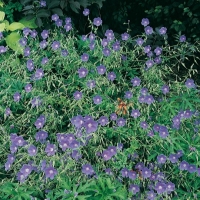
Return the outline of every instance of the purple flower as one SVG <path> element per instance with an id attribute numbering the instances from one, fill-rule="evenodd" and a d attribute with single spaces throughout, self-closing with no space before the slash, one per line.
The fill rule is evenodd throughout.
<path id="1" fill-rule="evenodd" d="M 97 94 L 94 98 L 93 96 L 93 102 L 97 105 L 98 105 L 102 103 L 102 97 L 98 95 Z"/>
<path id="2" fill-rule="evenodd" d="M 85 16 L 88 16 L 90 12 L 89 9 L 85 8 L 83 12 L 84 17 Z"/>
<path id="3" fill-rule="evenodd" d="M 90 81 L 86 81 L 88 82 L 86 83 L 88 88 L 92 89 L 93 88 L 94 88 L 96 83 L 95 80 L 88 80 Z"/>
<path id="4" fill-rule="evenodd" d="M 136 118 L 140 116 L 140 113 L 138 109 L 134 110 L 132 110 L 131 115 L 132 117 Z"/>
<path id="5" fill-rule="evenodd" d="M 26 47 L 24 50 L 24 56 L 28 56 L 26 57 L 30 56 L 30 49 L 31 51 L 30 47 Z"/>
<path id="6" fill-rule="evenodd" d="M 34 65 L 33 60 L 29 59 L 26 64 L 27 69 L 31 72 L 32 71 L 34 70 Z"/>
<path id="7" fill-rule="evenodd" d="M 176 154 L 178 157 L 179 158 L 183 156 L 183 151 L 182 150 L 178 150 Z"/>
<path id="8" fill-rule="evenodd" d="M 104 38 L 101 42 L 101 44 L 103 47 L 107 46 L 109 42 L 107 41 L 109 40 Z"/>
<path id="9" fill-rule="evenodd" d="M 86 68 L 82 67 L 78 70 L 79 78 L 87 77 L 85 76 L 88 74 L 88 70 Z"/>
<path id="10" fill-rule="evenodd" d="M 67 18 L 65 18 L 65 22 L 66 24 L 71 23 L 71 18 L 69 17 Z"/>
<path id="11" fill-rule="evenodd" d="M 18 92 L 16 92 L 13 96 L 15 102 L 19 102 L 19 101 L 21 97 L 20 93 Z"/>
<path id="12" fill-rule="evenodd" d="M 32 166 L 27 164 L 24 164 L 20 170 L 20 171 L 23 175 L 27 177 L 32 171 Z"/>
<path id="13" fill-rule="evenodd" d="M 42 128 L 43 128 L 45 121 L 43 119 L 39 118 L 38 118 L 35 123 L 34 125 L 35 125 L 37 129 Z"/>
<path id="14" fill-rule="evenodd" d="M 141 22 L 141 23 L 143 26 L 147 26 L 149 23 L 149 19 L 147 18 L 143 18 Z"/>
<path id="15" fill-rule="evenodd" d="M 105 161 L 110 160 L 112 156 L 112 155 L 111 151 L 107 150 L 104 150 L 102 154 L 103 155 L 101 155 L 104 160 Z"/>
<path id="16" fill-rule="evenodd" d="M 94 41 L 90 43 L 89 46 L 90 50 L 93 50 L 95 47 L 95 42 Z"/>
<path id="17" fill-rule="evenodd" d="M 48 156 L 51 156 L 55 155 L 56 151 L 56 148 L 55 144 L 52 144 L 48 143 L 45 149 L 45 153 L 46 152 Z"/>
<path id="18" fill-rule="evenodd" d="M 31 102 L 33 108 L 36 107 L 40 106 L 42 102 L 41 98 L 39 97 L 34 97 L 32 101 Z"/>
<path id="19" fill-rule="evenodd" d="M 126 91 L 124 97 L 124 98 L 129 99 L 130 99 L 134 96 L 133 95 L 131 91 Z"/>
<path id="20" fill-rule="evenodd" d="M 158 56 L 162 53 L 162 48 L 158 47 L 153 51 L 156 53 L 157 57 Z"/>
<path id="21" fill-rule="evenodd" d="M 155 103 L 155 101 L 152 95 L 149 95 L 145 96 L 144 102 L 148 104 L 149 105 L 153 103 L 154 101 Z"/>
<path id="22" fill-rule="evenodd" d="M 151 49 L 151 46 L 149 45 L 144 47 L 144 51 L 145 53 L 149 53 Z"/>
<path id="23" fill-rule="evenodd" d="M 167 192 L 171 192 L 175 190 L 175 184 L 171 182 L 167 182 L 169 183 L 166 183 L 166 190 Z"/>
<path id="24" fill-rule="evenodd" d="M 106 30 L 105 35 L 109 41 L 113 40 L 114 38 L 114 34 L 112 30 Z"/>
<path id="25" fill-rule="evenodd" d="M 84 62 L 87 62 L 89 58 L 89 55 L 85 53 L 84 52 L 81 56 L 81 60 Z"/>
<path id="26" fill-rule="evenodd" d="M 8 171 L 11 167 L 12 163 L 8 161 L 5 163 L 5 171 Z"/>
<path id="27" fill-rule="evenodd" d="M 145 41 L 141 38 L 138 38 L 136 41 L 139 46 L 141 46 L 144 42 Z"/>
<path id="28" fill-rule="evenodd" d="M 96 131 L 98 127 L 98 123 L 92 119 L 90 120 L 88 120 L 84 122 L 83 126 L 85 127 L 86 131 L 87 135 L 88 134 L 92 133 Z"/>
<path id="29" fill-rule="evenodd" d="M 141 81 L 138 77 L 135 77 L 135 78 L 131 80 L 131 82 L 133 85 L 134 86 L 139 86 Z"/>
<path id="30" fill-rule="evenodd" d="M 0 46 L 0 54 L 5 53 L 7 50 L 7 48 L 3 46 Z"/>
<path id="31" fill-rule="evenodd" d="M 109 48 L 104 48 L 103 51 L 104 56 L 109 56 L 111 52 Z"/>
<path id="32" fill-rule="evenodd" d="M 170 154 L 169 157 L 169 161 L 170 159 L 171 163 L 177 163 L 178 161 L 178 156 L 175 154 Z"/>
<path id="33" fill-rule="evenodd" d="M 105 173 L 109 175 L 113 175 L 113 174 L 110 168 L 106 168 L 108 169 L 105 169 Z"/>
<path id="34" fill-rule="evenodd" d="M 25 87 L 25 90 L 27 93 L 31 91 L 32 89 L 32 85 L 31 84 L 27 84 Z"/>
<path id="35" fill-rule="evenodd" d="M 19 172 L 17 174 L 17 180 L 21 182 L 19 183 L 23 183 L 26 179 L 28 177 L 23 174 L 24 173 Z"/>
<path id="36" fill-rule="evenodd" d="M 57 21 L 59 18 L 60 17 L 56 14 L 53 14 L 51 17 L 51 18 L 53 21 Z"/>
<path id="37" fill-rule="evenodd" d="M 167 85 L 163 85 L 161 89 L 163 93 L 164 94 L 170 93 L 169 92 L 169 86 Z"/>
<path id="38" fill-rule="evenodd" d="M 152 137 L 154 136 L 154 134 L 153 130 L 152 130 L 148 132 L 147 136 Z"/>
<path id="39" fill-rule="evenodd" d="M 94 25 L 99 26 L 102 24 L 102 21 L 100 17 L 96 18 L 94 18 L 93 23 Z"/>
<path id="40" fill-rule="evenodd" d="M 38 34 L 36 30 L 32 30 L 31 32 L 31 36 L 32 38 L 36 38 L 37 34 Z"/>
<path id="41" fill-rule="evenodd" d="M 123 127 L 126 123 L 126 120 L 122 118 L 118 118 L 116 121 L 116 122 L 119 127 Z"/>
<path id="42" fill-rule="evenodd" d="M 57 175 L 57 173 L 58 173 L 56 169 L 51 166 L 50 167 L 46 167 L 44 171 L 46 178 L 51 178 L 49 179 L 53 180 L 55 175 Z"/>
<path id="43" fill-rule="evenodd" d="M 122 35 L 121 33 L 122 40 L 126 41 L 127 39 L 128 41 L 129 35 L 128 33 L 123 33 Z"/>
<path id="44" fill-rule="evenodd" d="M 10 108 L 6 108 L 5 113 L 6 116 L 8 116 L 12 113 L 11 112 Z"/>
<path id="45" fill-rule="evenodd" d="M 165 155 L 161 154 L 158 156 L 157 157 L 157 162 L 161 164 L 164 164 L 165 163 L 167 159 Z"/>
<path id="46" fill-rule="evenodd" d="M 132 184 L 131 184 L 129 188 L 129 191 L 133 193 L 134 194 L 138 193 L 140 191 L 140 187 L 138 185 Z"/>
<path id="47" fill-rule="evenodd" d="M 10 149 L 10 150 L 12 154 L 17 152 L 18 148 L 15 144 L 11 144 Z"/>
<path id="48" fill-rule="evenodd" d="M 185 83 L 186 87 L 189 88 L 196 88 L 196 86 L 194 82 L 194 80 L 188 78 Z"/>
<path id="49" fill-rule="evenodd" d="M 153 28 L 149 26 L 147 26 L 146 28 L 145 26 L 145 31 L 146 35 L 151 35 L 153 32 Z"/>
<path id="50" fill-rule="evenodd" d="M 61 27 L 63 22 L 63 20 L 59 19 L 55 22 L 55 23 L 57 27 Z"/>
<path id="51" fill-rule="evenodd" d="M 108 80 L 113 81 L 114 81 L 115 78 L 116 80 L 116 74 L 114 72 L 110 72 L 110 74 L 109 72 L 107 76 Z"/>
<path id="52" fill-rule="evenodd" d="M 3 33 L 1 31 L 0 33 L 0 39 L 4 38 L 3 37 Z"/>
<path id="53" fill-rule="evenodd" d="M 106 67 L 103 65 L 99 65 L 101 66 L 97 66 L 97 68 L 98 74 L 103 75 L 106 71 Z"/>
<path id="54" fill-rule="evenodd" d="M 141 94 L 143 95 L 147 95 L 148 93 L 148 89 L 146 88 L 142 88 L 140 91 Z"/>
<path id="55" fill-rule="evenodd" d="M 117 114 L 116 113 L 112 113 L 110 116 L 110 119 L 114 121 L 115 120 L 117 119 Z"/>
<path id="56" fill-rule="evenodd" d="M 19 44 L 24 47 L 27 45 L 27 39 L 23 37 L 23 39 L 22 37 L 19 41 Z"/>
<path id="57" fill-rule="evenodd" d="M 51 46 L 53 50 L 58 50 L 56 49 L 60 48 L 60 42 L 58 41 L 54 41 L 52 45 Z"/>
<path id="58" fill-rule="evenodd" d="M 85 175 L 90 175 L 94 174 L 94 171 L 91 165 L 90 164 L 86 164 L 82 166 L 82 173 L 87 174 Z"/>
<path id="59" fill-rule="evenodd" d="M 155 200 L 156 196 L 156 193 L 153 191 L 148 191 L 147 194 L 147 199 L 150 200 Z"/>
<path id="60" fill-rule="evenodd" d="M 156 190 L 158 194 L 161 194 L 165 192 L 166 190 L 166 185 L 165 184 L 161 182 L 157 182 L 155 187 L 155 191 Z"/>
<path id="61" fill-rule="evenodd" d="M 80 100 L 82 97 L 82 92 L 76 91 L 73 95 L 75 99 L 76 100 Z"/>
<path id="62" fill-rule="evenodd" d="M 146 63 L 147 69 L 151 68 L 154 64 L 154 61 L 153 60 L 150 60 L 146 61 Z"/>
<path id="63" fill-rule="evenodd" d="M 112 156 L 116 155 L 117 151 L 117 148 L 114 146 L 110 146 L 106 149 L 109 151 L 110 151 L 111 155 Z"/>
<path id="64" fill-rule="evenodd" d="M 159 56 L 155 58 L 154 61 L 156 64 L 160 64 L 162 61 L 161 57 Z"/>
<path id="65" fill-rule="evenodd" d="M 197 167 L 195 165 L 191 164 L 189 165 L 187 170 L 189 171 L 187 172 L 193 173 L 197 171 Z"/>
<path id="66" fill-rule="evenodd" d="M 71 123 L 77 128 L 81 128 L 82 127 L 84 122 L 84 119 L 81 115 L 77 115 L 79 116 L 76 116 L 71 119 Z"/>
<path id="67" fill-rule="evenodd" d="M 99 122 L 101 126 L 106 126 L 108 123 L 109 122 L 108 117 L 104 116 L 101 116 L 98 121 Z"/>
<path id="68" fill-rule="evenodd" d="M 179 41 L 181 42 L 185 42 L 186 40 L 186 36 L 185 35 L 181 35 Z"/>
<path id="69" fill-rule="evenodd" d="M 90 33 L 89 38 L 90 42 L 91 42 L 95 40 L 95 35 L 96 34 Z"/>
<path id="70" fill-rule="evenodd" d="M 42 68 L 38 69 L 37 69 L 35 73 L 35 78 L 36 80 L 40 80 L 44 75 L 44 72 Z"/>
<path id="71" fill-rule="evenodd" d="M 45 142 L 47 137 L 48 137 L 48 132 L 41 130 L 42 131 L 38 131 L 35 136 L 36 141 L 41 141 L 39 142 L 44 143 Z"/>
<path id="72" fill-rule="evenodd" d="M 7 158 L 7 163 L 8 161 L 11 165 L 15 160 L 15 156 L 13 154 L 9 154 Z"/>
<path id="73" fill-rule="evenodd" d="M 150 59 L 153 55 L 153 52 L 151 51 L 150 50 L 147 54 L 147 55 Z"/>
<path id="74" fill-rule="evenodd" d="M 146 167 L 142 168 L 142 174 L 143 178 L 147 178 L 151 177 L 151 172 L 152 174 L 151 170 Z"/>
<path id="75" fill-rule="evenodd" d="M 64 57 L 68 55 L 68 51 L 66 50 L 62 50 L 61 53 L 62 57 L 63 55 Z"/>
<path id="76" fill-rule="evenodd" d="M 37 147 L 36 147 L 33 145 L 31 145 L 28 149 L 29 156 L 35 156 L 37 153 Z"/>
<path id="77" fill-rule="evenodd" d="M 23 30 L 23 34 L 24 36 L 28 36 L 31 31 L 30 28 L 24 28 Z"/>
<path id="78" fill-rule="evenodd" d="M 167 127 L 163 126 L 160 126 L 159 131 L 159 136 L 162 138 L 166 138 L 169 134 Z"/>
<path id="79" fill-rule="evenodd" d="M 42 37 L 45 41 L 46 37 L 47 39 L 49 35 L 49 31 L 47 30 L 43 30 L 41 34 Z"/>
<path id="80" fill-rule="evenodd" d="M 113 50 L 115 51 L 119 51 L 120 49 L 120 43 L 121 42 L 117 41 L 112 45 Z"/>
<path id="81" fill-rule="evenodd" d="M 128 178 L 132 179 L 130 180 L 135 180 L 137 177 L 137 173 L 134 171 L 130 170 L 129 172 L 128 170 Z"/>
<path id="82" fill-rule="evenodd" d="M 165 27 L 161 27 L 159 31 L 160 34 L 162 35 L 166 34 L 167 28 Z"/>
<path id="83" fill-rule="evenodd" d="M 48 58 L 46 57 L 44 57 L 41 62 L 41 64 L 45 65 L 48 61 Z"/>
<path id="84" fill-rule="evenodd" d="M 144 129 L 147 129 L 148 127 L 148 126 L 147 122 L 143 121 L 140 123 L 140 127 Z"/>
<path id="85" fill-rule="evenodd" d="M 45 49 L 47 46 L 47 42 L 48 41 L 44 40 L 40 42 L 40 47 L 41 49 Z"/>
<path id="86" fill-rule="evenodd" d="M 72 28 L 72 24 L 70 23 L 66 23 L 64 27 L 66 31 L 67 32 L 71 30 Z"/>
<path id="87" fill-rule="evenodd" d="M 78 160 L 83 156 L 76 150 L 73 150 L 71 155 L 73 159 Z"/>
<path id="88" fill-rule="evenodd" d="M 123 168 L 121 171 L 122 177 L 125 177 L 123 178 L 128 177 L 129 171 L 127 168 Z"/>
<path id="89" fill-rule="evenodd" d="M 46 1 L 42 0 L 40 2 L 40 6 L 42 7 L 46 7 Z"/>

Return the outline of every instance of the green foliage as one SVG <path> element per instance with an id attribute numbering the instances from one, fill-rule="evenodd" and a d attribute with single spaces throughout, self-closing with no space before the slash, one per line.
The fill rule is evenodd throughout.
<path id="1" fill-rule="evenodd" d="M 72 0 L 47 0 L 46 2 L 47 6 L 45 7 L 41 7 L 39 1 L 22 0 L 20 1 L 23 6 L 23 13 L 27 18 L 28 19 L 33 19 L 35 16 L 35 21 L 38 26 L 41 27 L 45 24 L 43 23 L 45 19 L 50 17 L 50 16 L 54 14 L 58 14 L 61 18 L 62 17 L 67 14 L 69 17 L 69 12 L 72 11 L 78 14 L 80 11 L 81 7 L 85 8 L 92 5 L 92 4 L 96 4 L 101 8 L 103 4 L 102 4 L 104 0 L 76 0 L 78 1 Z M 45 21 L 45 23 L 49 24 L 48 23 L 48 21 Z"/>

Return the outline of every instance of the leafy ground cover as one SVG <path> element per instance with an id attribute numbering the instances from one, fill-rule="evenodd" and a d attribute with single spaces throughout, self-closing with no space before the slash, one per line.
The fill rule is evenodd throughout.
<path id="1" fill-rule="evenodd" d="M 23 29 L 19 43 L 22 49 L 22 54 L 15 53 L 4 46 L 0 46 L 1 57 L 0 64 L 0 82 L 1 88 L 0 95 L 1 127 L 0 148 L 1 152 L 0 173 L 0 195 L 2 199 L 88 199 L 92 200 L 121 199 L 200 199 L 200 170 L 199 151 L 200 147 L 199 128 L 200 122 L 199 111 L 200 107 L 199 92 L 199 87 L 190 76 L 198 72 L 191 67 L 186 77 L 182 79 L 173 72 L 181 63 L 184 67 L 184 62 L 198 50 L 200 43 L 192 44 L 188 43 L 184 35 L 177 39 L 177 46 L 168 46 L 165 27 L 155 31 L 149 24 L 149 20 L 144 18 L 141 23 L 144 27 L 144 33 L 134 38 L 129 37 L 129 29 L 118 38 L 108 29 L 105 34 L 105 38 L 101 39 L 95 35 L 102 22 L 100 17 L 89 20 L 91 32 L 84 36 L 77 36 L 69 17 L 61 19 L 56 14 L 50 17 L 56 28 L 49 30 L 44 30 L 40 33 L 28 28 Z M 149 41 L 159 34 L 165 42 L 162 46 L 149 45 Z M 85 9 L 83 15 L 88 16 L 90 11 Z"/>

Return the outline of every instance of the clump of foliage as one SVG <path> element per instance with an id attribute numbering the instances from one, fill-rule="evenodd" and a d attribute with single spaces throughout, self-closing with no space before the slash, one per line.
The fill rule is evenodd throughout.
<path id="1" fill-rule="evenodd" d="M 63 18 L 56 14 L 51 15 L 51 19 L 54 23 L 54 28 L 40 32 L 25 27 L 18 42 L 23 50 L 22 55 L 12 51 L 5 46 L 0 46 L 1 59 L 0 64 L 0 113 L 1 120 L 0 129 L 1 133 L 0 142 L 1 158 L 0 167 L 0 196 L 4 199 L 77 199 L 81 200 L 88 199 L 92 200 L 119 199 L 200 199 L 199 191 L 200 185 L 199 139 L 200 113 L 199 87 L 191 77 L 198 72 L 190 66 L 187 75 L 182 79 L 173 71 L 181 65 L 185 66 L 185 60 L 192 56 L 198 51 L 199 43 L 193 44 L 187 42 L 185 35 L 178 36 L 176 45 L 170 46 L 167 41 L 167 30 L 164 26 L 154 32 L 147 17 L 141 20 L 146 32 L 133 38 L 129 35 L 129 29 L 119 36 L 114 34 L 112 30 L 106 29 L 104 39 L 97 37 L 97 31 L 102 25 L 102 20 L 99 16 L 91 21 L 89 15 L 91 10 L 85 9 L 82 14 L 88 18 L 91 30 L 87 35 L 77 36 L 70 17 Z M 161 36 L 164 42 L 158 46 L 148 41 Z M 5 40 L 2 33 L 0 39 Z"/>

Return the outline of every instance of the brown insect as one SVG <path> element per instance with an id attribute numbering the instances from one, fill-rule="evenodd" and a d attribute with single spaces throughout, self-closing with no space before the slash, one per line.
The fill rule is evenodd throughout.
<path id="1" fill-rule="evenodd" d="M 123 116 L 124 115 L 128 114 L 128 109 L 131 105 L 132 107 L 132 103 L 127 103 L 123 101 L 119 98 L 117 98 L 118 104 L 117 110 L 115 111 L 117 115 L 118 114 L 122 112 Z"/>

